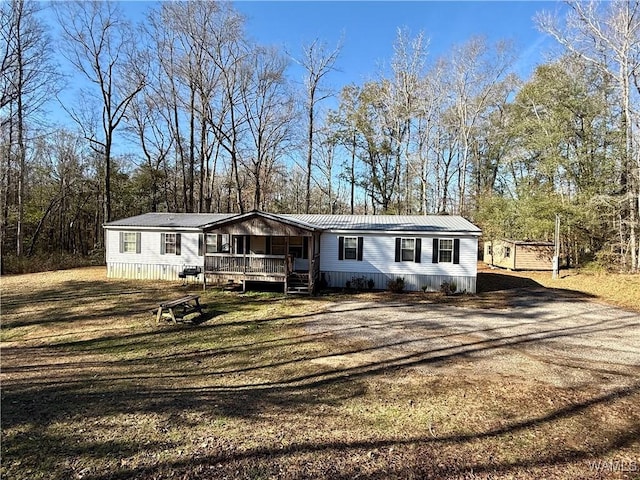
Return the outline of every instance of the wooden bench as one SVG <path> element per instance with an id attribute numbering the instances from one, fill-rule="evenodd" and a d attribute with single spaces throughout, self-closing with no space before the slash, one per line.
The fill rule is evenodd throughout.
<path id="1" fill-rule="evenodd" d="M 174 309 L 181 307 L 182 309 L 182 317 L 190 313 L 197 312 L 202 314 L 202 308 L 199 302 L 199 295 L 188 295 L 181 298 L 168 302 L 161 303 L 158 307 L 156 316 L 157 324 L 160 323 L 161 318 L 166 317 L 170 318 L 173 323 L 177 323 Z"/>

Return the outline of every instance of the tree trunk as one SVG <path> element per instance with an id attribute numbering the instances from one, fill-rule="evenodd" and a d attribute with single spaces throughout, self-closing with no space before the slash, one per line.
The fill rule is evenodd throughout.
<path id="1" fill-rule="evenodd" d="M 352 139 L 351 166 L 350 177 L 350 212 L 352 216 L 354 213 L 355 191 L 355 185 L 356 181 L 355 174 L 355 169 L 356 147 L 356 132 L 354 129 Z"/>
<path id="2" fill-rule="evenodd" d="M 311 182 L 312 162 L 313 150 L 314 116 L 315 88 L 312 88 L 310 92 L 308 118 L 309 125 L 308 126 L 308 134 L 307 141 L 308 139 L 307 159 L 306 182 L 305 209 L 305 213 L 310 213 L 311 193 Z"/>

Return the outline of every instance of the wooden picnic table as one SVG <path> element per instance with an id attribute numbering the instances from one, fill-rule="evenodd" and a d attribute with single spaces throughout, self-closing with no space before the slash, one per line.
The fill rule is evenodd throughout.
<path id="1" fill-rule="evenodd" d="M 174 309 L 178 308 L 182 308 L 182 317 L 190 313 L 197 312 L 202 314 L 202 308 L 199 302 L 199 295 L 188 295 L 172 301 L 161 303 L 158 307 L 156 317 L 158 325 L 160 322 L 161 318 L 166 317 L 170 318 L 173 323 L 177 323 Z"/>

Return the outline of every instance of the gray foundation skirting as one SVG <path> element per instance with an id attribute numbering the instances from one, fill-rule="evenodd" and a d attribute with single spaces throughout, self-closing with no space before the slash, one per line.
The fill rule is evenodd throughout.
<path id="1" fill-rule="evenodd" d="M 353 282 L 352 278 L 364 278 L 365 283 L 371 279 L 374 281 L 374 288 L 382 290 L 387 289 L 388 282 L 399 278 L 403 278 L 405 282 L 405 290 L 410 291 L 420 291 L 426 286 L 426 291 L 439 291 L 443 282 L 455 282 L 458 292 L 476 293 L 476 277 L 464 276 L 432 275 L 407 274 L 363 273 L 339 272 L 329 271 L 327 272 L 322 272 L 329 287 L 334 288 L 345 288 L 347 280 Z"/>

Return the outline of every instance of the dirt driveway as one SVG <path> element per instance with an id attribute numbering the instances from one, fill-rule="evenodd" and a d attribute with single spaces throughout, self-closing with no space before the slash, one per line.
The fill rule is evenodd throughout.
<path id="1" fill-rule="evenodd" d="M 309 332 L 329 334 L 337 340 L 358 345 L 350 354 L 330 357 L 322 360 L 340 367 L 362 367 L 368 364 L 384 362 L 385 367 L 413 367 L 427 374 L 456 374 L 478 377 L 485 375 L 533 379 L 559 387 L 598 386 L 606 390 L 637 383 L 640 378 L 640 314 L 597 303 L 576 295 L 567 295 L 542 288 L 523 288 L 508 292 L 511 299 L 507 307 L 485 309 L 434 303 L 353 301 L 337 302 L 325 313 L 307 322 Z"/>

